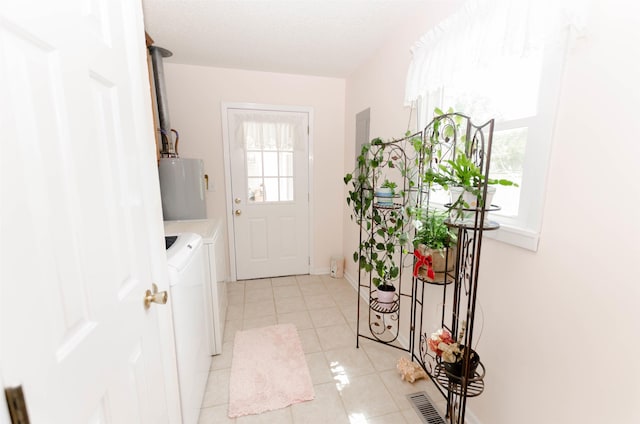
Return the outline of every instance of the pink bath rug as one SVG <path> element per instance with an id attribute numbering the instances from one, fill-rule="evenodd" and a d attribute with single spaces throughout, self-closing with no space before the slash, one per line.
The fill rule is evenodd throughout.
<path id="1" fill-rule="evenodd" d="M 252 414 L 256 414 L 286 407 L 293 404 L 314 399 L 315 396 L 311 379 L 302 346 L 295 326 L 291 324 L 284 324 L 236 332 L 235 336 L 230 379 L 229 409 L 228 414 L 231 418 Z"/>

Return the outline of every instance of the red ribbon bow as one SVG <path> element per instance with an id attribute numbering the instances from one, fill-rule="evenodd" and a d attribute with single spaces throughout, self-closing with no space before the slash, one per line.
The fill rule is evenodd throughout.
<path id="1" fill-rule="evenodd" d="M 427 277 L 432 280 L 435 279 L 435 274 L 432 265 L 432 255 L 422 255 L 418 249 L 414 249 L 414 254 L 417 259 L 414 266 L 414 270 L 413 274 L 415 278 L 418 276 L 420 268 L 423 266 L 427 266 Z"/>

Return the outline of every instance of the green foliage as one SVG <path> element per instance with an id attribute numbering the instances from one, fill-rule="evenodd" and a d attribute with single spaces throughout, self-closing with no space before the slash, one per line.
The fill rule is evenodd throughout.
<path id="1" fill-rule="evenodd" d="M 393 194 L 395 194 L 395 190 L 397 187 L 397 183 L 390 181 L 387 179 L 386 178 L 381 186 L 383 188 L 389 188 Z M 392 167 L 394 167 L 390 165 L 388 165 L 386 166 Z"/>
<path id="2" fill-rule="evenodd" d="M 409 217 L 404 206 L 395 206 L 390 208 L 374 207 L 374 182 L 378 180 L 384 169 L 392 170 L 402 176 L 405 181 L 409 181 L 409 187 L 415 186 L 415 182 L 411 182 L 411 177 L 417 178 L 417 171 L 407 166 L 398 157 L 384 153 L 387 144 L 377 137 L 369 143 L 364 145 L 357 159 L 357 166 L 353 173 L 346 174 L 343 180 L 345 184 L 349 186 L 347 203 L 352 209 L 351 219 L 366 229 L 365 238 L 360 242 L 359 250 L 353 253 L 354 262 L 358 263 L 360 269 L 372 274 L 372 281 L 375 286 L 386 284 L 394 285 L 390 282 L 399 277 L 398 256 L 403 246 L 409 243 L 409 234 L 404 230 Z M 385 179 L 381 187 L 389 187 L 394 194 L 398 195 L 403 199 L 402 205 L 407 194 L 404 190 L 397 192 L 398 186 L 396 182 Z M 420 147 L 421 137 L 416 137 L 408 141 L 414 146 Z"/>
<path id="3" fill-rule="evenodd" d="M 486 179 L 487 185 L 519 186 L 515 183 L 506 179 L 496 179 L 486 178 L 479 167 L 467 156 L 463 152 L 459 152 L 454 160 L 447 160 L 440 164 L 436 170 L 430 168 L 424 173 L 423 182 L 430 184 L 437 184 L 447 190 L 451 186 L 460 187 L 478 196 L 481 196 L 481 189 Z"/>
<path id="4" fill-rule="evenodd" d="M 431 148 L 427 163 L 432 165 L 422 174 L 422 182 L 430 186 L 437 185 L 447 190 L 452 186 L 459 187 L 481 198 L 483 185 L 519 186 L 515 182 L 505 179 L 496 179 L 486 178 L 482 170 L 473 160 L 469 152 L 473 149 L 465 135 L 461 135 L 452 159 L 443 159 L 444 155 L 440 145 L 441 135 L 447 143 L 459 131 L 464 118 L 460 115 L 455 113 L 451 108 L 445 113 L 440 109 L 436 108 L 434 112 L 435 116 L 451 118 L 451 120 L 436 120 L 433 124 L 433 129 L 430 136 Z M 460 206 L 461 199 L 453 206 Z"/>
<path id="5" fill-rule="evenodd" d="M 383 210 L 376 208 L 372 208 L 370 217 L 374 223 L 374 229 L 360 245 L 360 249 L 353 254 L 354 262 L 359 263 L 359 268 L 370 273 L 376 273 L 372 279 L 373 285 L 388 284 L 399 276 L 399 272 L 395 255 L 400 252 L 401 246 L 408 242 L 408 235 L 404 230 L 405 217 L 401 208 L 397 209 Z"/>
<path id="6" fill-rule="evenodd" d="M 444 222 L 448 215 L 446 212 L 433 209 L 420 209 L 417 213 L 416 227 L 417 229 L 415 237 L 413 241 L 415 248 L 421 243 L 432 249 L 443 249 L 450 246 L 456 242 L 456 236 Z"/>

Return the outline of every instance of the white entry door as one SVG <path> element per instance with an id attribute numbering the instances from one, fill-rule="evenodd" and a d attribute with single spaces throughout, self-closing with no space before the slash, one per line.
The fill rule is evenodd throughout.
<path id="1" fill-rule="evenodd" d="M 307 274 L 309 270 L 309 207 L 308 150 L 309 112 L 250 109 L 229 107 L 225 109 L 227 117 L 227 140 L 230 157 L 232 201 L 231 217 L 234 237 L 236 274 L 238 280 L 300 274 Z"/>
<path id="2" fill-rule="evenodd" d="M 171 334 L 169 305 L 152 304 L 147 310 L 144 304 L 145 291 L 155 282 L 165 291 L 168 285 L 149 93 L 141 1 L 121 0 L 54 1 L 48 0 L 13 0 L 0 2 L 0 175 L 1 201 L 0 252 L 1 380 L 6 387 L 22 386 L 31 422 L 53 424 L 106 423 L 168 423 L 179 414 Z"/>

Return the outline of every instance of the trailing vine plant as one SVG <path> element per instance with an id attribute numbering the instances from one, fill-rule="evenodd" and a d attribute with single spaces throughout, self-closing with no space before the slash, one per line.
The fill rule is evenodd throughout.
<path id="1" fill-rule="evenodd" d="M 423 152 L 424 147 L 420 133 L 412 136 L 407 134 L 406 138 L 386 142 L 378 137 L 363 146 L 357 159 L 355 172 L 344 175 L 344 183 L 349 186 L 347 205 L 352 208 L 351 218 L 365 230 L 357 251 L 353 252 L 353 258 L 361 270 L 371 274 L 373 284 L 377 287 L 391 285 L 400 275 L 400 262 L 398 255 L 410 239 L 407 231 L 408 223 L 416 210 L 412 196 L 420 176 L 416 165 L 420 163 L 417 152 Z M 394 202 L 387 207 L 375 203 L 375 189 L 384 185 L 391 186 L 395 189 Z M 408 158 L 405 152 L 406 143 L 416 150 L 416 157 Z M 396 176 L 397 182 L 387 179 L 387 173 L 392 173 Z M 384 180 L 384 184 L 377 185 L 380 180 Z"/>

